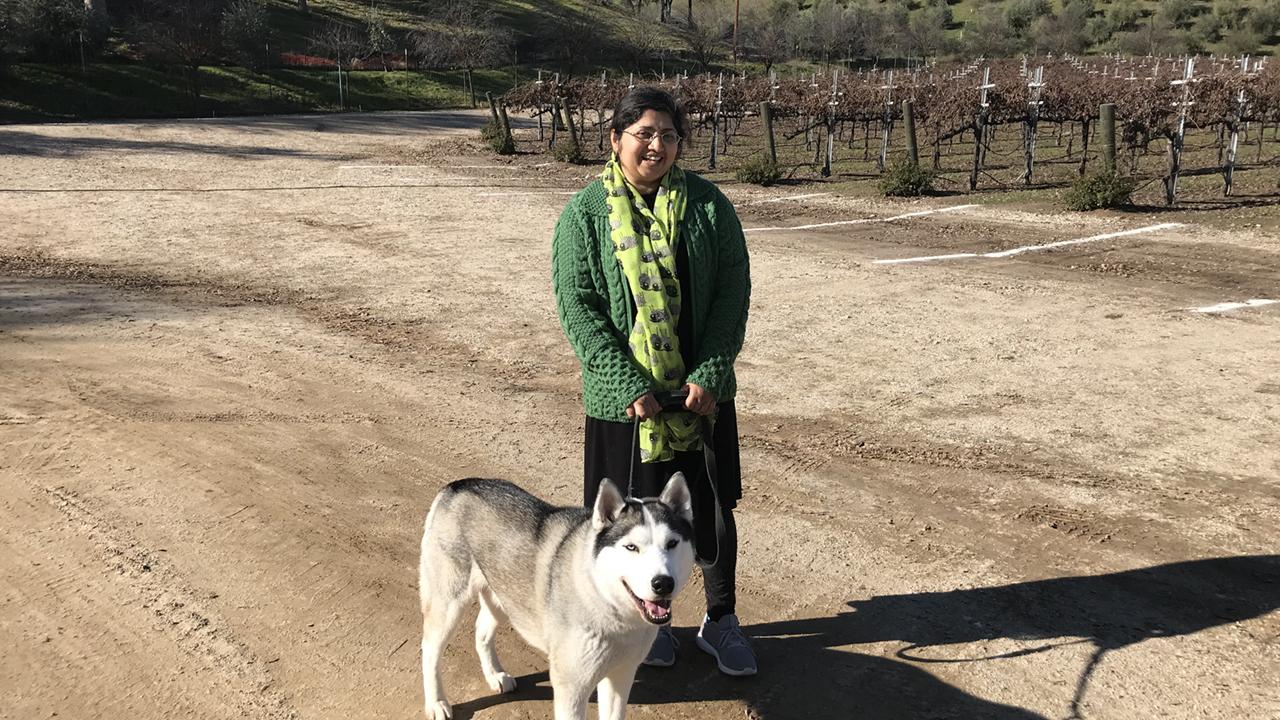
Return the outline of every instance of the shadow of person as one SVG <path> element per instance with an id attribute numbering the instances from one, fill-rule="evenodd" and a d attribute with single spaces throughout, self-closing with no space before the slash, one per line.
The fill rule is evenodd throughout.
<path id="1" fill-rule="evenodd" d="M 999 586 L 875 597 L 847 603 L 853 611 L 832 617 L 768 623 L 747 628 L 763 654 L 784 659 L 787 669 L 779 668 L 788 678 L 792 675 L 789 658 L 797 654 L 821 682 L 809 682 L 805 692 L 820 692 L 832 706 L 843 701 L 835 690 L 855 657 L 829 650 L 852 644 L 897 641 L 908 643 L 896 656 L 917 663 L 979 662 L 1032 654 L 1069 644 L 1088 642 L 1096 648 L 1078 677 L 1070 717 L 1078 717 L 1089 679 L 1106 652 L 1154 638 L 1188 635 L 1211 627 L 1258 617 L 1280 607 L 1280 554 L 1200 559 L 1094 576 L 1065 577 Z M 997 639 L 1032 641 L 1035 645 L 1011 652 L 982 657 L 936 659 L 929 656 L 928 648 Z M 904 702 L 928 703 L 927 694 L 942 708 L 958 690 L 937 682 L 919 682 L 910 691 L 918 695 Z M 908 712 L 867 715 L 879 717 L 922 717 Z M 954 717 L 980 716 L 956 710 Z"/>

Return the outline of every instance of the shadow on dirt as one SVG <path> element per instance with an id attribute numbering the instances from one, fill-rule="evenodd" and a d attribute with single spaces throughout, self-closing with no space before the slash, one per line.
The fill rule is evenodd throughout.
<path id="1" fill-rule="evenodd" d="M 914 663 L 978 663 L 1028 655 L 1083 642 L 1093 644 L 1094 652 L 1077 676 L 1069 717 L 1081 718 L 1081 705 L 1093 672 L 1109 652 L 1153 638 L 1187 635 L 1221 625 L 1255 618 L 1280 608 L 1280 554 L 1202 559 L 1096 576 L 1067 577 L 1001 586 L 877 597 L 848 603 L 852 611 L 832 617 L 770 623 L 749 628 L 763 657 L 788 657 L 786 686 L 740 686 L 742 694 L 765 718 L 790 716 L 790 708 L 852 705 L 852 716 L 892 718 L 947 717 L 1036 717 L 1028 712 L 983 702 L 929 676 L 917 677 L 914 666 L 875 667 L 889 661 L 853 655 L 833 648 L 872 642 L 897 641 L 908 643 L 896 656 Z M 928 648 L 998 639 L 1026 640 L 1030 646 L 1012 652 L 964 658 L 930 659 Z M 865 676 L 873 668 L 879 675 Z"/>
<path id="2" fill-rule="evenodd" d="M 990 667 L 977 665 L 1087 643 L 1094 647 L 1091 657 L 1074 674 L 1075 690 L 1066 717 L 1083 718 L 1082 706 L 1091 676 L 1107 653 L 1154 638 L 1187 635 L 1221 625 L 1256 618 L 1280 608 L 1280 554 L 1202 559 L 1102 575 L 1071 577 L 933 593 L 882 596 L 848 603 L 851 610 L 835 616 L 768 623 L 747 627 L 761 661 L 761 675 L 737 680 L 718 673 L 712 660 L 694 646 L 694 628 L 678 628 L 679 660 L 675 669 L 641 668 L 630 700 L 635 705 L 743 699 L 749 707 L 749 719 L 847 718 L 908 719 L 950 718 L 1043 719 L 1038 713 L 981 699 L 938 679 L 918 664 L 972 663 L 976 672 L 991 672 Z M 546 672 L 518 678 L 522 689 L 512 696 L 482 697 L 455 707 L 457 719 L 512 700 L 551 700 Z M 929 658 L 929 648 L 1002 639 L 1026 642 L 1026 647 L 1000 654 Z M 850 652 L 846 646 L 891 641 L 906 643 L 896 660 Z"/>

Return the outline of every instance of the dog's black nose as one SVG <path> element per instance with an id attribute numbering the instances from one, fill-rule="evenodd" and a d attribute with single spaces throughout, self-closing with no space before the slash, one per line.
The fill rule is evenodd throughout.
<path id="1" fill-rule="evenodd" d="M 651 586 L 654 592 L 660 595 L 669 595 L 674 589 L 674 579 L 670 576 L 664 575 L 654 576 L 651 582 Z"/>

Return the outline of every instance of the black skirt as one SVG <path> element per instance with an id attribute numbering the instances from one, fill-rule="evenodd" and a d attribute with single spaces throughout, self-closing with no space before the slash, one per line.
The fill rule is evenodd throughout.
<path id="1" fill-rule="evenodd" d="M 677 452 L 673 460 L 656 463 L 640 463 L 634 423 L 621 423 L 587 417 L 585 425 L 584 464 L 584 506 L 593 506 L 600 482 L 606 478 L 612 480 L 623 494 L 638 497 L 653 497 L 659 495 L 671 475 L 678 471 L 683 471 L 693 496 L 696 516 L 702 500 L 713 501 L 707 484 L 703 451 Z M 734 401 L 719 403 L 712 441 L 717 467 L 716 486 L 723 508 L 733 508 L 742 496 L 739 441 Z"/>

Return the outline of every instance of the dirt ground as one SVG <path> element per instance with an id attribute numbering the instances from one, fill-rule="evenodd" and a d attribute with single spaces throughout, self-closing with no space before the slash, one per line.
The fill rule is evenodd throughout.
<path id="1" fill-rule="evenodd" d="M 479 153 L 472 139 L 483 114 L 429 113 L 0 127 L 0 685 L 0 718 L 421 718 L 415 559 L 425 510 L 441 485 L 467 475 L 503 476 L 563 505 L 579 501 L 582 427 L 576 362 L 557 324 L 549 278 L 550 235 L 561 206 L 596 171 L 529 155 L 506 160 Z M 677 602 L 678 665 L 641 671 L 630 708 L 635 718 L 1280 718 L 1280 304 L 1203 314 L 1187 308 L 1280 296 L 1280 239 L 1257 230 L 1221 231 L 1197 223 L 1016 255 L 886 264 L 877 260 L 1001 250 L 1143 228 L 1178 216 L 1044 214 L 1010 206 L 961 208 L 964 197 L 898 203 L 828 195 L 788 200 L 823 188 L 764 189 L 724 183 L 749 232 L 754 287 L 751 321 L 739 368 L 744 475 L 739 611 L 761 657 L 757 678 L 725 679 L 691 641 L 702 612 L 696 583 Z M 465 625 L 448 651 L 447 684 L 459 718 L 550 718 L 546 662 L 508 631 L 499 646 L 522 689 L 497 698 L 485 688 Z M 761 230 L 852 221 L 803 230 Z"/>

